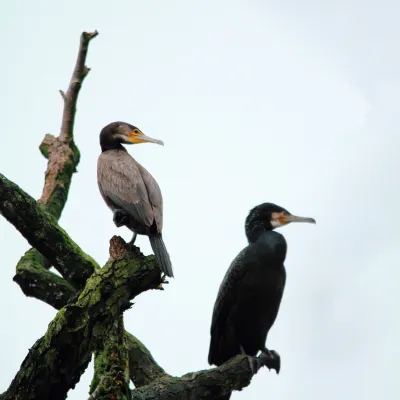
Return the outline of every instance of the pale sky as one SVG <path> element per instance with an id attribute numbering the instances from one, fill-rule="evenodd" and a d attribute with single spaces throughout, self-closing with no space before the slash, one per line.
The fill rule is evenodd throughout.
<path id="1" fill-rule="evenodd" d="M 46 161 L 37 149 L 45 133 L 58 134 L 63 103 L 57 90 L 67 88 L 76 56 L 80 32 L 98 30 L 100 34 L 91 44 L 87 65 L 92 68 L 80 94 L 74 135 L 82 156 L 60 224 L 82 248 L 102 265 L 107 261 L 109 240 L 116 233 L 128 240 L 132 234 L 125 228 L 117 229 L 96 185 L 96 164 L 100 149 L 97 136 L 103 126 L 117 119 L 135 124 L 147 135 L 165 141 L 164 147 L 149 144 L 130 146 L 128 151 L 156 177 L 164 197 L 164 239 L 172 260 L 176 277 L 163 292 L 150 291 L 136 298 L 134 307 L 125 313 L 125 327 L 143 341 L 166 372 L 176 375 L 207 368 L 210 320 L 218 287 L 231 261 L 245 245 L 244 221 L 250 208 L 265 201 L 277 203 L 295 214 L 314 217 L 318 225 L 290 225 L 280 230 L 288 241 L 287 271 L 288 279 L 280 312 L 266 345 L 279 352 L 283 361 L 280 376 L 263 368 L 244 391 L 233 393 L 232 400 L 398 399 L 400 358 L 399 278 L 398 253 L 400 213 L 399 158 L 400 55 L 398 50 L 400 5 L 393 0 L 319 2 L 315 0 L 259 1 L 166 1 L 160 0 L 111 2 L 100 0 L 59 2 L 19 0 L 0 3 L 2 95 L 0 101 L 2 116 L 0 171 L 37 199 L 41 194 Z M 56 311 L 49 306 L 24 295 L 12 279 L 17 261 L 30 246 L 6 220 L 0 219 L 1 268 L 0 393 L 6 390 L 33 343 L 44 334 Z M 93 371 L 90 366 L 68 400 L 86 399 Z M 139 237 L 137 243 L 147 255 L 151 251 L 147 237 Z"/>

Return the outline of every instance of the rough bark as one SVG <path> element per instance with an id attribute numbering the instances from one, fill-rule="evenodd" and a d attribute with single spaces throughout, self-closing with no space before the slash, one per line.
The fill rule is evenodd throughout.
<path id="1" fill-rule="evenodd" d="M 73 173 L 74 173 L 79 162 L 80 154 L 73 140 L 73 134 L 77 100 L 82 84 L 90 69 L 85 64 L 90 41 L 98 35 L 97 31 L 91 33 L 83 32 L 81 35 L 77 59 L 67 92 L 60 91 L 64 102 L 64 107 L 60 132 L 59 136 L 46 135 L 40 147 L 41 152 L 48 160 L 48 162 L 42 196 L 38 201 L 47 207 L 48 212 L 58 219 L 60 216 L 66 202 Z"/>
<path id="2" fill-rule="evenodd" d="M 130 381 L 129 374 L 128 349 L 126 343 L 122 315 L 114 323 L 107 338 L 104 342 L 103 347 L 96 351 L 95 363 L 94 365 L 95 371 L 90 390 L 90 395 L 89 400 L 115 399 L 122 400 L 127 400 L 130 398 L 129 381 Z"/>
<path id="3" fill-rule="evenodd" d="M 136 388 L 146 385 L 162 377 L 170 377 L 156 362 L 149 351 L 142 342 L 130 333 L 126 332 L 125 337 L 125 341 L 128 349 L 130 377 Z"/>
<path id="4" fill-rule="evenodd" d="M 32 246 L 48 259 L 67 281 L 76 287 L 81 288 L 85 284 L 86 280 L 99 266 L 92 258 L 83 252 L 80 248 L 57 223 L 54 217 L 50 214 L 31 197 L 14 183 L 8 180 L 4 175 L 0 174 L 0 212 L 9 222 L 13 224 Z"/>
<path id="5" fill-rule="evenodd" d="M 62 308 L 76 292 L 75 288 L 69 284 L 66 280 L 52 272 L 47 270 L 43 264 L 46 259 L 35 249 L 30 249 L 20 260 L 17 265 L 17 272 L 13 279 L 19 285 L 26 296 L 33 297 L 43 301 L 58 309 Z"/>
<path id="6" fill-rule="evenodd" d="M 240 355 L 230 360 L 221 366 L 217 368 L 190 373 L 179 378 L 169 377 L 160 378 L 149 385 L 143 386 L 132 391 L 131 396 L 131 400 L 212 400 L 228 394 L 233 390 L 240 390 L 249 385 L 252 375 L 247 358 Z"/>
<path id="7" fill-rule="evenodd" d="M 60 277 L 35 264 L 35 259 L 32 257 L 28 257 L 29 262 L 28 266 L 25 266 L 20 274 L 17 274 L 14 278 L 27 296 L 36 298 L 52 306 L 58 310 L 65 306 L 70 299 L 76 294 L 76 290 Z M 142 342 L 129 332 L 125 331 L 125 343 L 128 352 L 130 377 L 136 388 L 150 383 L 160 377 L 167 375 L 163 369 L 156 363 L 150 352 Z M 95 353 L 95 364 L 97 356 L 104 358 L 100 351 Z M 96 376 L 92 385 L 96 385 Z M 136 255 L 141 253 L 136 248 Z M 21 260 L 27 260 L 24 256 Z M 41 254 L 36 252 L 34 255 Z M 37 260 L 40 264 L 41 259 Z"/>
<path id="8" fill-rule="evenodd" d="M 114 321 L 118 319 L 125 308 L 128 301 L 145 290 L 157 288 L 161 282 L 160 270 L 156 265 L 153 257 L 146 257 L 126 250 L 125 243 L 121 238 L 113 237 L 110 242 L 110 259 L 105 266 L 90 277 L 76 301 L 70 303 L 61 309 L 50 324 L 46 333 L 42 338 L 38 340 L 28 354 L 5 396 L 5 400 L 17 400 L 50 399 L 54 400 L 65 399 L 69 389 L 73 388 L 88 365 L 93 351 L 102 346 L 103 340 L 109 333 Z"/>

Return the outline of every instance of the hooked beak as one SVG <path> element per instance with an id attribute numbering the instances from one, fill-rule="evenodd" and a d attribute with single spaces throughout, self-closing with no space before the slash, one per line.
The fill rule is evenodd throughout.
<path id="1" fill-rule="evenodd" d="M 282 220 L 283 218 L 283 223 L 286 224 L 293 222 L 314 223 L 315 225 L 316 223 L 315 219 L 308 217 L 303 217 L 292 215 L 283 215 Z"/>
<path id="2" fill-rule="evenodd" d="M 156 139 L 154 139 L 143 134 L 140 130 L 137 130 L 130 133 L 129 134 L 129 138 L 132 143 L 136 144 L 150 142 L 148 143 L 153 143 L 158 144 L 163 146 L 164 145 L 163 141 Z"/>

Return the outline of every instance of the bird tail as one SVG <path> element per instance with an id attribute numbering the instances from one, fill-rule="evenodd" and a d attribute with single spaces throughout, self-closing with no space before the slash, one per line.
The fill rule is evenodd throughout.
<path id="1" fill-rule="evenodd" d="M 153 250 L 157 263 L 163 273 L 165 273 L 169 277 L 174 277 L 173 273 L 171 261 L 163 240 L 161 233 L 149 236 L 151 246 Z"/>

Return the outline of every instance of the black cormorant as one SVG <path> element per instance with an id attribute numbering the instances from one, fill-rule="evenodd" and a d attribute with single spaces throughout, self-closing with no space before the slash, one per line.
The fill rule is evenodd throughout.
<path id="1" fill-rule="evenodd" d="M 294 222 L 304 222 L 315 223 L 314 219 L 294 216 L 283 208 L 271 203 L 265 203 L 252 208 L 245 222 L 245 231 L 249 244 L 234 259 L 221 284 L 214 307 L 211 328 L 211 339 L 208 358 L 209 364 L 219 366 L 238 354 L 244 354 L 248 356 L 250 367 L 254 374 L 263 364 L 279 373 L 280 367 L 280 357 L 278 353 L 265 347 L 267 335 L 277 316 L 285 286 L 286 274 L 284 262 L 286 256 L 287 246 L 284 236 L 272 229 Z M 260 357 L 256 358 L 258 351 L 262 351 Z"/>

